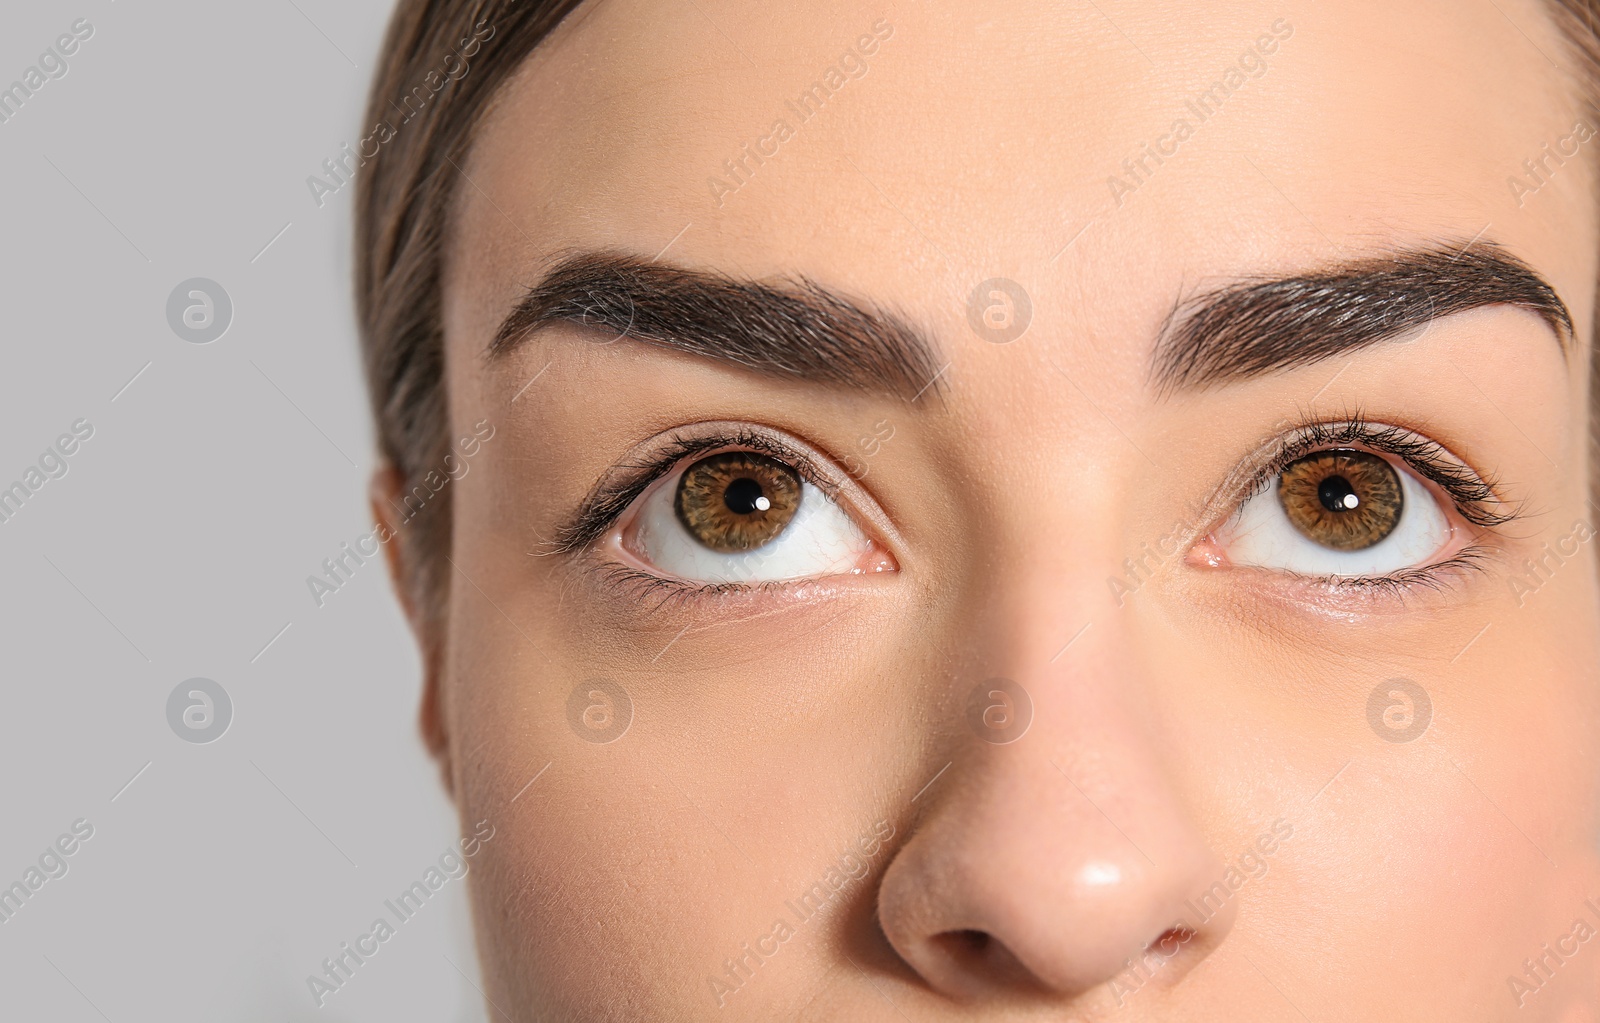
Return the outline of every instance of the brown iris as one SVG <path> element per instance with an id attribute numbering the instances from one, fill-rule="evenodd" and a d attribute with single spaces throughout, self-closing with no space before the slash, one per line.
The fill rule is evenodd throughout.
<path id="1" fill-rule="evenodd" d="M 1376 545 L 1391 533 L 1401 517 L 1403 498 L 1399 476 L 1385 459 L 1359 450 L 1338 449 L 1313 453 L 1291 463 L 1281 473 L 1278 493 L 1287 517 L 1302 534 L 1325 547 L 1346 551 L 1362 550 Z"/>
<path id="2" fill-rule="evenodd" d="M 801 496 L 801 479 L 793 468 L 772 458 L 752 452 L 726 452 L 699 460 L 685 470 L 678 485 L 674 505 L 678 519 L 699 542 L 716 552 L 733 553 L 751 550 L 772 541 L 789 523 L 797 511 Z"/>

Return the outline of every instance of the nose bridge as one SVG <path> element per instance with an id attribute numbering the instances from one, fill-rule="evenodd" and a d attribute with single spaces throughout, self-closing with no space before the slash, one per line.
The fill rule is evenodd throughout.
<path id="1" fill-rule="evenodd" d="M 1003 418 L 983 428 L 1013 440 L 1013 446 L 1033 453 L 1028 459 L 996 459 L 974 469 L 966 502 L 972 571 L 966 582 L 966 602 L 975 609 L 962 653 L 1006 670 L 1024 674 L 1064 658 L 1063 648 L 1088 624 L 1104 635 L 1115 623 L 1101 620 L 1120 608 L 1118 583 L 1126 584 L 1127 558 L 1138 555 L 1135 571 L 1148 573 L 1151 551 L 1129 535 L 1132 489 L 1141 481 L 1136 467 L 1120 454 L 1129 441 L 1101 430 L 1105 423 L 1016 423 Z"/>
<path id="2" fill-rule="evenodd" d="M 1232 920 L 1226 913 L 1201 919 L 1189 905 L 1224 869 L 1206 845 L 1166 761 L 1147 680 L 1158 667 L 1140 633 L 1139 609 L 1117 609 L 1104 595 L 1110 544 L 1101 543 L 1102 554 L 1085 567 L 1008 552 L 995 561 L 1011 567 L 1004 585 L 996 585 L 960 640 L 973 675 L 962 709 L 965 719 L 948 780 L 932 797 L 915 832 L 885 875 L 879 916 L 895 948 L 937 988 L 966 995 L 1009 986 L 1018 975 L 1057 993 L 1074 995 L 1109 983 L 1135 959 L 1145 963 L 1157 942 L 1170 947 L 1168 978 L 1176 978 L 1218 943 Z"/>
<path id="3" fill-rule="evenodd" d="M 1149 601 L 1129 601 L 1125 594 L 1171 564 L 1180 553 L 1172 536 L 1143 537 L 1128 526 L 1139 471 L 1115 453 L 1128 443 L 1102 418 L 1058 428 L 1042 425 L 1030 428 L 1030 444 L 1062 470 L 1044 471 L 1034 462 L 1001 462 L 988 470 L 974 513 L 983 520 L 981 572 L 969 601 L 974 611 L 953 638 L 956 658 L 969 676 L 967 715 L 979 736 L 998 746 L 1022 727 L 1016 716 L 1029 713 L 1032 744 L 1046 749 L 1057 773 L 1071 768 L 1080 784 L 1104 785 L 1109 793 L 1170 792 L 1149 702 L 1154 672 L 1168 669 Z M 987 722 L 977 711 L 992 710 Z"/>
<path id="4" fill-rule="evenodd" d="M 1115 600 L 1128 541 L 1122 490 L 1110 469 L 1088 470 L 1081 500 L 1041 493 L 1035 499 L 1008 501 L 997 512 L 1005 522 L 992 532 L 991 575 L 981 610 L 958 640 L 970 677 L 963 707 L 968 731 L 980 738 L 970 762 L 973 791 L 995 811 L 1021 795 L 1055 785 L 1071 796 L 1057 810 L 1071 817 L 1077 837 L 1113 826 L 1106 838 L 1121 837 L 1124 854 L 1138 844 L 1126 828 L 1144 831 L 1153 845 L 1190 848 L 1193 824 L 1171 776 L 1154 699 L 1164 687 L 1151 684 L 1155 672 L 1172 670 L 1172 660 L 1160 655 L 1159 624 L 1146 621 L 1148 603 Z"/>
<path id="5" fill-rule="evenodd" d="M 1013 702 L 1032 716 L 1020 740 L 1002 745 L 982 733 L 971 761 L 972 796 L 1007 817 L 1006 826 L 1043 830 L 1082 852 L 1086 864 L 1096 855 L 1127 864 L 1129 874 L 1156 877 L 1162 885 L 1190 876 L 1189 866 L 1204 857 L 1192 809 L 1187 806 L 1173 773 L 1147 679 L 1157 669 L 1133 613 L 1102 613 L 1064 636 L 1050 620 L 1030 621 L 1026 612 L 1018 611 L 1011 629 L 997 634 L 989 657 L 1017 687 Z M 1048 787 L 1058 791 L 1053 815 L 1037 814 L 1027 794 Z"/>
<path id="6" fill-rule="evenodd" d="M 969 600 L 972 612 L 952 638 L 951 653 L 976 684 L 989 676 L 1012 680 L 1031 695 L 1047 698 L 1040 710 L 1069 700 L 1077 706 L 1075 718 L 1059 720 L 1057 728 L 1070 729 L 1087 711 L 1127 721 L 1143 694 L 1144 682 L 1156 668 L 1142 615 L 1147 609 L 1117 597 L 1127 584 L 1122 568 L 1127 541 L 1115 497 L 1104 493 L 1072 506 L 1045 498 L 1016 502 L 1020 507 L 1003 512 L 1003 523 L 991 529 L 981 578 Z M 1152 571 L 1148 557 L 1142 571 Z"/>

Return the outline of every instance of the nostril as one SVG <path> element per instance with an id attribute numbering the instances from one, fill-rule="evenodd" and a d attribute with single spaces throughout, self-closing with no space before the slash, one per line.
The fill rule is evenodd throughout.
<path id="1" fill-rule="evenodd" d="M 933 937 L 931 942 L 966 981 L 962 986 L 971 990 L 974 983 L 980 988 L 998 985 L 1029 985 L 1034 983 L 1032 975 L 1005 944 L 986 931 L 975 929 L 962 929 L 944 932 Z"/>
<path id="2" fill-rule="evenodd" d="M 1196 932 L 1186 926 L 1171 927 L 1161 935 L 1151 944 L 1151 948 L 1158 951 L 1169 950 L 1176 946 L 1180 946 L 1194 939 Z"/>
<path id="3" fill-rule="evenodd" d="M 1198 933 L 1193 929 L 1183 926 L 1177 926 L 1168 929 L 1146 946 L 1144 956 L 1146 968 L 1152 970 L 1158 969 L 1177 956 L 1192 942 L 1198 937 Z"/>
<path id="4" fill-rule="evenodd" d="M 945 951 L 960 959 L 982 958 L 987 952 L 992 941 L 991 935 L 983 931 L 972 929 L 964 929 L 944 933 L 937 936 L 937 940 L 945 946 Z"/>

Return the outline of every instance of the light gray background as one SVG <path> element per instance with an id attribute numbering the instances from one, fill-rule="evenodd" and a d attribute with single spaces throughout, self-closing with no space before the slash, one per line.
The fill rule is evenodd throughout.
<path id="1" fill-rule="evenodd" d="M 371 529 L 364 488 L 374 457 L 349 300 L 351 188 L 314 205 L 305 179 L 363 131 L 359 115 L 390 0 L 255 0 L 249 3 L 7 0 L 0 18 L 0 86 L 18 77 L 79 17 L 95 26 L 60 79 L 47 82 L 0 131 L 0 293 L 6 326 L 0 388 L 0 487 L 18 478 L 75 419 L 90 419 L 95 435 L 0 531 L 0 779 L 0 885 L 10 885 L 75 818 L 89 818 L 96 833 L 0 930 L 0 1019 L 59 1021 L 482 1020 L 463 882 L 452 881 L 317 1010 L 304 978 L 363 930 L 456 839 L 455 820 L 414 727 L 419 665 L 381 564 L 371 561 L 318 609 L 304 582 L 326 558 Z M 174 285 L 196 275 L 220 281 L 234 300 L 234 322 L 218 342 L 193 346 L 169 330 L 164 307 Z M 166 722 L 165 703 L 174 685 L 196 675 L 219 681 L 235 703 L 230 730 L 208 746 L 182 742 Z"/>

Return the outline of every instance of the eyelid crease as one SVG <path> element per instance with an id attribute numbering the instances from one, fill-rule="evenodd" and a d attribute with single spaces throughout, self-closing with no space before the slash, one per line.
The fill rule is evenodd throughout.
<path id="1" fill-rule="evenodd" d="M 655 482 L 668 475 L 686 460 L 727 450 L 751 450 L 774 457 L 793 467 L 800 476 L 823 492 L 831 500 L 837 496 L 840 486 L 808 455 L 755 428 L 744 426 L 700 436 L 684 436 L 685 427 L 668 433 L 665 446 L 638 462 L 617 464 L 607 471 L 584 499 L 575 515 L 557 529 L 553 538 L 546 542 L 544 554 L 567 554 L 596 543 L 637 498 Z"/>

